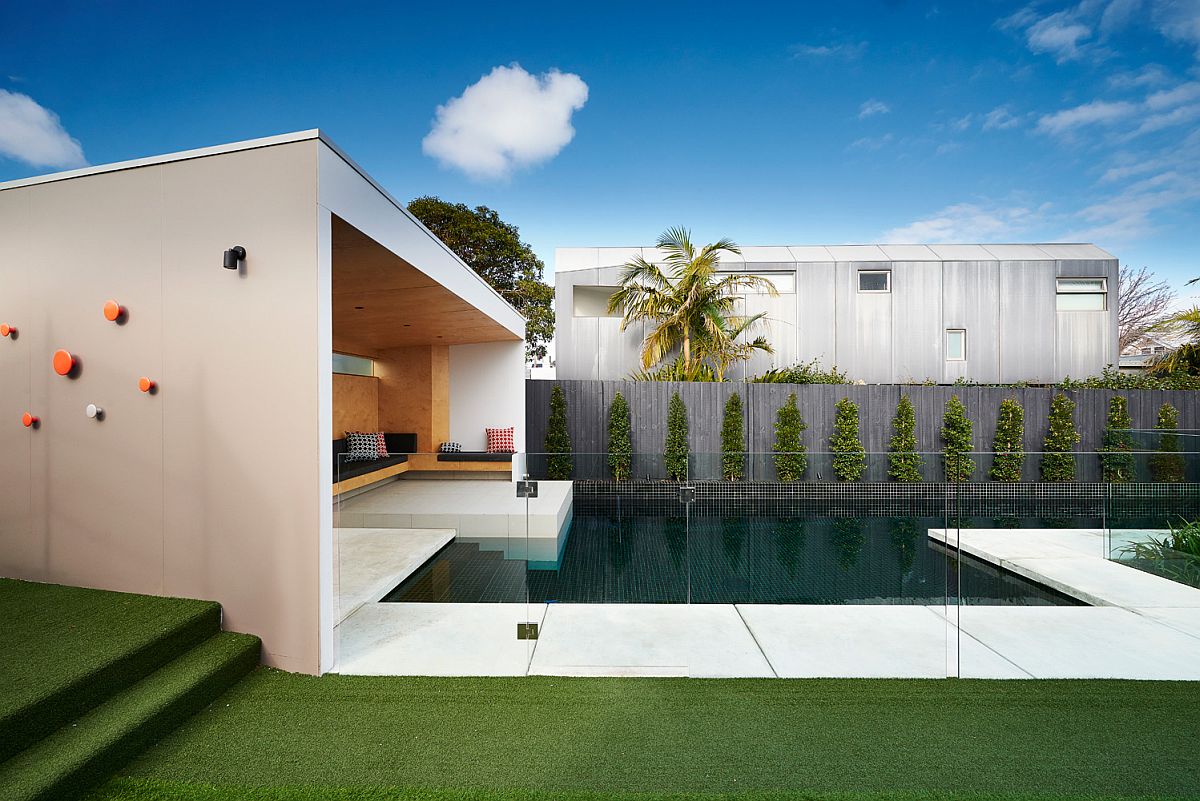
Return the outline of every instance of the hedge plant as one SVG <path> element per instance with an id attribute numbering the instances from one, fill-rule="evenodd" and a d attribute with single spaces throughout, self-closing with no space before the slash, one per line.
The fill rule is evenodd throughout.
<path id="1" fill-rule="evenodd" d="M 671 398 L 668 409 L 667 432 L 665 447 L 665 462 L 668 477 L 674 480 L 683 481 L 688 478 L 688 457 L 689 459 L 687 409 L 677 391 Z"/>
<path id="2" fill-rule="evenodd" d="M 775 425 L 775 438 L 774 449 L 776 453 L 774 458 L 777 480 L 783 482 L 795 482 L 803 478 L 807 468 L 807 458 L 806 449 L 802 441 L 802 433 L 808 428 L 798 408 L 795 392 L 791 393 L 784 405 L 778 410 Z"/>
<path id="3" fill-rule="evenodd" d="M 544 443 L 545 451 L 548 455 L 547 462 L 547 476 L 553 480 L 570 480 L 573 470 L 572 445 L 567 426 L 567 407 L 564 393 L 561 386 L 556 385 L 552 391 L 550 402 L 550 411 Z"/>
<path id="4" fill-rule="evenodd" d="M 917 452 L 917 443 L 915 431 L 915 414 L 912 402 L 907 395 L 902 395 L 898 403 L 895 416 L 892 422 L 893 435 L 889 443 L 888 470 L 889 477 L 898 482 L 913 483 L 922 481 L 921 469 L 923 461 Z"/>
<path id="5" fill-rule="evenodd" d="M 835 476 L 839 481 L 852 482 L 860 480 L 866 468 L 865 450 L 859 438 L 859 410 L 857 405 L 848 398 L 842 398 L 836 405 L 836 413 L 830 445 L 833 456 L 832 465 Z"/>
<path id="6" fill-rule="evenodd" d="M 621 393 L 617 391 L 610 405 L 608 427 L 608 465 L 614 479 L 619 481 L 631 478 L 632 455 L 630 410 L 627 402 Z"/>
<path id="7" fill-rule="evenodd" d="M 1024 426 L 1024 411 L 1019 402 L 1011 398 L 1000 401 L 997 426 L 993 442 L 994 459 L 989 475 L 992 480 L 998 482 L 1021 482 L 1025 454 L 1023 450 Z"/>
<path id="8" fill-rule="evenodd" d="M 1048 419 L 1049 427 L 1044 443 L 1041 465 L 1041 476 L 1043 481 L 1060 483 L 1076 481 L 1076 464 L 1074 456 L 1074 446 L 1080 442 L 1081 438 L 1074 426 L 1073 416 L 1076 404 L 1064 394 L 1060 393 L 1055 395 L 1051 402 Z"/>
<path id="9" fill-rule="evenodd" d="M 952 395 L 945 405 L 941 435 L 944 447 L 943 451 L 946 480 L 953 483 L 967 482 L 973 474 L 976 466 L 974 461 L 967 455 L 971 451 L 973 426 L 966 413 L 966 408 L 957 395 Z"/>
<path id="10" fill-rule="evenodd" d="M 1107 483 L 1130 483 L 1134 477 L 1134 467 L 1132 425 L 1127 399 L 1121 396 L 1114 396 L 1110 400 L 1099 456 L 1101 464 L 1103 481 Z"/>
<path id="11" fill-rule="evenodd" d="M 1171 404 L 1165 403 L 1159 409 L 1155 429 L 1160 432 L 1157 445 L 1157 452 L 1150 457 L 1149 466 L 1152 478 L 1155 482 L 1172 483 L 1183 482 L 1185 475 L 1184 457 L 1180 452 L 1179 438 L 1176 432 L 1178 427 L 1178 411 Z"/>
<path id="12" fill-rule="evenodd" d="M 730 481 L 738 481 L 744 477 L 746 458 L 745 429 L 743 406 L 739 393 L 735 392 L 729 397 L 724 409 L 721 437 L 722 459 L 722 477 Z"/>

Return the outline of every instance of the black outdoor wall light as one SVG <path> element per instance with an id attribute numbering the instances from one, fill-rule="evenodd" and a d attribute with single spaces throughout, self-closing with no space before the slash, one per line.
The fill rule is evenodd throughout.
<path id="1" fill-rule="evenodd" d="M 231 270 L 235 270 L 239 269 L 240 263 L 246 258 L 246 251 L 244 247 L 240 246 L 235 246 L 224 251 L 223 265 L 225 269 Z"/>

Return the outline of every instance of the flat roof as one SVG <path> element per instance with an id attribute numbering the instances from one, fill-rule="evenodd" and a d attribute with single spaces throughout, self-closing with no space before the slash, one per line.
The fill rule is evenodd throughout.
<path id="1" fill-rule="evenodd" d="M 1013 261 L 1100 260 L 1116 260 L 1115 256 L 1091 243 L 1054 243 L 858 244 L 830 245 L 743 246 L 740 254 L 722 255 L 722 262 L 742 264 L 773 264 L 855 262 Z M 555 256 L 555 272 L 621 265 L 638 254 L 652 262 L 662 261 L 662 254 L 654 246 L 614 247 L 556 247 Z"/>

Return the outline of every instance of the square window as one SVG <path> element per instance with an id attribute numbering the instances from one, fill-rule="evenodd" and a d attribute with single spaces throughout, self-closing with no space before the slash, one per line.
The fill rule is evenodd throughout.
<path id="1" fill-rule="evenodd" d="M 1061 311 L 1105 311 L 1107 307 L 1107 278 L 1057 278 L 1056 283 L 1056 308 Z"/>
<path id="2" fill-rule="evenodd" d="M 860 270 L 858 273 L 858 291 L 864 293 L 885 293 L 890 292 L 890 271 L 886 270 Z"/>
<path id="3" fill-rule="evenodd" d="M 946 360 L 951 361 L 962 361 L 966 360 L 966 331 L 963 329 L 948 329 L 946 332 Z"/>

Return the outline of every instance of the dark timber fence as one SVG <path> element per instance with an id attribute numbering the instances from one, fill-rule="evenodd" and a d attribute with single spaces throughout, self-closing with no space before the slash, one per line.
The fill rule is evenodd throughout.
<path id="1" fill-rule="evenodd" d="M 725 402 L 736 391 L 744 401 L 747 450 L 751 453 L 772 453 L 776 412 L 793 392 L 808 428 L 802 439 L 811 454 L 807 480 L 830 480 L 831 473 L 827 456 L 837 401 L 848 397 L 859 406 L 861 439 L 868 454 L 886 452 L 892 435 L 892 422 L 901 394 L 909 396 L 915 408 L 918 451 L 938 453 L 943 446 L 940 435 L 946 401 L 955 394 L 964 402 L 973 427 L 974 451 L 991 451 L 1000 402 L 1007 397 L 1017 400 L 1025 411 L 1025 481 L 1037 481 L 1051 398 L 1061 391 L 1076 402 L 1075 426 L 1083 439 L 1077 447 L 1078 482 L 1100 480 L 1100 466 L 1094 452 L 1100 447 L 1110 399 L 1115 395 L 1127 397 L 1134 429 L 1153 429 L 1161 405 L 1167 402 L 1179 410 L 1179 430 L 1200 430 L 1200 392 L 1123 390 L 884 385 L 810 385 L 567 380 L 527 382 L 527 451 L 533 454 L 543 450 L 551 391 L 555 385 L 563 387 L 567 405 L 568 428 L 575 454 L 606 454 L 608 446 L 607 429 L 609 406 L 617 391 L 624 395 L 631 409 L 634 478 L 660 479 L 666 476 L 662 465 L 668 402 L 677 391 L 687 407 L 693 479 L 717 479 L 719 468 L 719 455 L 721 425 Z M 576 479 L 608 478 L 604 457 L 581 457 L 576 459 Z M 747 478 L 758 481 L 775 481 L 771 458 L 751 458 Z M 886 481 L 886 458 L 871 458 L 864 481 Z M 941 461 L 930 455 L 924 465 L 926 481 L 942 481 Z M 981 457 L 973 480 L 986 480 L 991 458 Z M 536 478 L 543 469 L 543 460 L 531 456 L 530 471 Z M 1181 440 L 1182 450 L 1193 450 L 1187 437 Z"/>

